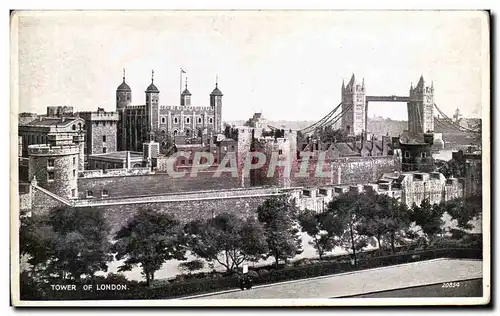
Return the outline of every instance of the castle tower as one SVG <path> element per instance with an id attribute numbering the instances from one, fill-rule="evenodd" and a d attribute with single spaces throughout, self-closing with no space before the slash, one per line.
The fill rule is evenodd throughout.
<path id="1" fill-rule="evenodd" d="M 147 122 L 144 135 L 149 135 L 149 133 L 157 130 L 159 126 L 159 92 L 158 88 L 154 84 L 154 70 L 152 70 L 151 84 L 147 88 L 145 92 L 146 96 L 146 110 Z M 147 141 L 147 138 L 142 141 Z"/>
<path id="2" fill-rule="evenodd" d="M 78 171 L 81 166 L 80 159 L 83 161 L 82 153 L 83 141 L 77 144 L 73 143 L 73 134 L 61 134 L 55 135 L 49 135 L 49 144 L 43 144 L 31 145 L 28 147 L 29 163 L 29 179 L 31 181 L 36 179 L 37 185 L 50 191 L 64 198 L 70 199 L 78 197 L 78 188 L 77 183 Z"/>
<path id="3" fill-rule="evenodd" d="M 218 79 L 216 76 L 216 82 L 215 89 L 211 92 L 210 97 L 210 105 L 212 108 L 214 112 L 214 125 L 213 127 L 215 132 L 219 133 L 223 131 L 222 122 L 222 98 L 223 94 L 222 93 L 218 88 Z"/>
<path id="4" fill-rule="evenodd" d="M 416 87 L 410 86 L 410 92 L 409 101 L 407 105 L 408 109 L 408 130 L 410 135 L 415 135 L 432 132 L 434 131 L 434 117 L 433 113 L 434 107 L 434 99 L 433 101 L 434 90 L 433 83 L 431 86 L 427 86 L 422 75 Z"/>
<path id="5" fill-rule="evenodd" d="M 131 89 L 128 85 L 125 80 L 125 69 L 123 69 L 123 80 L 121 84 L 117 87 L 116 94 L 116 107 L 117 111 L 123 110 L 125 107 L 130 105 L 131 103 L 132 93 Z"/>
<path id="6" fill-rule="evenodd" d="M 353 74 L 346 87 L 343 81 L 342 84 L 342 111 L 345 114 L 342 116 L 341 123 L 342 129 L 346 130 L 348 134 L 353 136 L 360 135 L 364 132 L 366 124 L 366 104 L 364 78 L 361 84 L 356 81 L 354 74 Z"/>
<path id="7" fill-rule="evenodd" d="M 125 150 L 126 144 L 126 133 L 124 123 L 125 118 L 124 113 L 126 107 L 131 105 L 131 101 L 132 95 L 131 89 L 125 81 L 125 69 L 123 69 L 123 81 L 118 87 L 116 91 L 116 109 L 118 113 L 119 118 L 117 130 L 117 150 Z"/>
<path id="8" fill-rule="evenodd" d="M 185 84 L 185 90 L 181 93 L 181 97 L 180 104 L 182 106 L 191 106 L 191 94 L 188 89 L 187 86 L 187 79 L 186 77 Z"/>

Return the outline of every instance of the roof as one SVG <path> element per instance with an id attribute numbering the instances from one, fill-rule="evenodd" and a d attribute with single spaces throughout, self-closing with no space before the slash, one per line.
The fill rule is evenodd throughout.
<path id="1" fill-rule="evenodd" d="M 79 118 L 64 118 L 64 122 L 61 118 L 42 118 L 40 119 L 36 119 L 25 125 L 30 126 L 65 126 L 69 125 L 73 123 L 77 120 L 79 120 L 83 121 L 83 119 Z"/>
<path id="2" fill-rule="evenodd" d="M 191 94 L 187 88 L 182 92 L 182 95 L 191 95 Z"/>
<path id="3" fill-rule="evenodd" d="M 131 92 L 131 88 L 130 88 L 127 83 L 126 85 L 125 78 L 122 83 L 118 86 L 117 91 L 122 91 Z"/>
<path id="4" fill-rule="evenodd" d="M 216 83 L 216 87 L 215 88 L 210 95 L 215 96 L 223 96 L 222 92 L 218 89 L 218 83 Z"/>
<path id="5" fill-rule="evenodd" d="M 147 92 L 159 92 L 158 88 L 155 86 L 153 82 L 148 86 L 148 87 L 146 91 Z"/>
<path id="6" fill-rule="evenodd" d="M 127 153 L 127 151 L 119 151 L 115 152 L 99 154 L 96 154 L 90 155 L 90 158 L 100 159 L 101 158 L 112 160 L 121 160 L 119 161 L 126 159 Z M 138 159 L 142 160 L 143 158 L 143 153 L 139 152 L 130 152 L 130 158 L 131 160 Z"/>

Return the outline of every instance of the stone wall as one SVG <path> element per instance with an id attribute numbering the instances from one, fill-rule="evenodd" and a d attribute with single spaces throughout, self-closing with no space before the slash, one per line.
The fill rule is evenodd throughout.
<path id="1" fill-rule="evenodd" d="M 254 216 L 257 208 L 267 199 L 273 196 L 284 194 L 273 188 L 258 188 L 247 190 L 241 189 L 237 190 L 202 192 L 188 192 L 180 194 L 153 196 L 142 198 L 109 199 L 105 200 L 78 200 L 72 201 L 71 205 L 77 208 L 91 207 L 101 210 L 111 227 L 114 233 L 128 222 L 133 215 L 140 209 L 151 209 L 173 215 L 183 223 L 196 219 L 204 219 L 213 217 L 222 212 L 229 212 L 243 217 Z M 32 211 L 39 213 L 44 213 L 55 207 L 63 207 L 69 205 L 42 190 L 33 187 L 33 204 L 38 206 Z"/>
<path id="2" fill-rule="evenodd" d="M 107 194 L 109 198 L 118 197 L 143 196 L 179 192 L 205 190 L 217 190 L 239 188 L 240 184 L 238 177 L 233 177 L 228 173 L 224 173 L 219 177 L 214 177 L 214 172 L 209 171 L 207 172 L 199 171 L 195 177 L 190 177 L 188 172 L 183 178 L 175 178 L 167 174 L 132 175 L 124 177 L 102 176 L 104 177 L 78 178 L 78 190 L 80 199 L 86 198 L 88 191 L 92 191 L 94 198 L 102 198 L 102 191 L 107 189 Z"/>
<path id="3" fill-rule="evenodd" d="M 321 186 L 335 184 L 344 184 L 367 183 L 375 182 L 385 173 L 396 171 L 401 171 L 401 165 L 398 159 L 392 156 L 381 156 L 379 157 L 354 157 L 333 159 L 325 161 L 322 170 L 326 176 L 322 177 L 316 175 L 316 169 L 319 161 L 310 161 L 307 170 L 308 177 L 300 177 L 296 176 L 297 169 L 293 174 L 292 186 Z M 301 161 L 297 164 L 300 168 Z"/>

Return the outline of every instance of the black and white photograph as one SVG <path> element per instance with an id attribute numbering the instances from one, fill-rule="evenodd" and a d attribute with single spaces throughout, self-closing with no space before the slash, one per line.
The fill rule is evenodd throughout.
<path id="1" fill-rule="evenodd" d="M 10 167 L 10 250 L 11 304 L 15 306 L 255 306 L 485 305 L 491 300 L 490 49 L 490 15 L 489 11 L 277 10 L 101 10 L 59 11 L 13 10 L 10 16 Z"/>

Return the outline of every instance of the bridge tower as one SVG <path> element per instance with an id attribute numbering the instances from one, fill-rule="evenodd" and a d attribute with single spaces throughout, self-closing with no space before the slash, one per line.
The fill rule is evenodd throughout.
<path id="1" fill-rule="evenodd" d="M 360 135 L 365 131 L 366 121 L 366 98 L 364 80 L 360 83 L 356 81 L 354 73 L 346 86 L 342 82 L 342 111 L 344 114 L 341 123 L 342 129 L 346 130 L 350 136 Z"/>
<path id="2" fill-rule="evenodd" d="M 411 86 L 410 91 L 409 100 L 407 104 L 408 114 L 408 131 L 410 135 L 417 135 L 425 133 L 432 133 L 434 130 L 434 116 L 433 112 L 434 108 L 434 88 L 432 83 L 430 86 L 425 83 L 423 76 L 421 76 L 416 87 Z"/>

